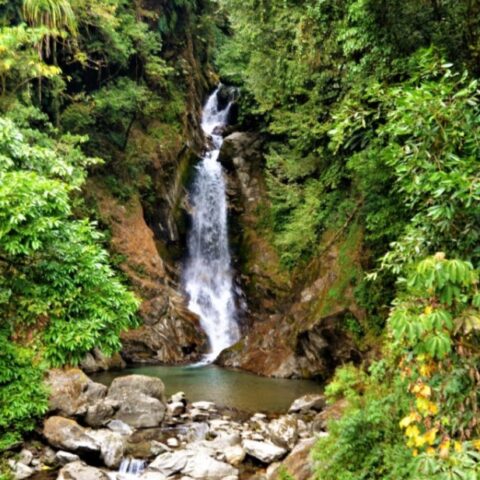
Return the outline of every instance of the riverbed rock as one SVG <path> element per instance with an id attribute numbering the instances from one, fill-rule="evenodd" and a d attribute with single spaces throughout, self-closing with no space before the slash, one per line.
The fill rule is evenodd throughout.
<path id="1" fill-rule="evenodd" d="M 88 406 L 87 411 L 85 417 L 85 423 L 90 426 L 96 428 L 104 426 L 109 423 L 114 416 L 117 409 L 119 409 L 119 402 L 110 400 L 99 400 L 93 404 Z"/>
<path id="2" fill-rule="evenodd" d="M 298 438 L 298 421 L 293 415 L 287 415 L 271 421 L 268 426 L 269 435 L 272 441 L 277 445 L 281 447 L 290 449 L 294 447 Z"/>
<path id="3" fill-rule="evenodd" d="M 125 437 L 118 433 L 105 429 L 98 430 L 90 430 L 89 435 L 96 440 L 100 448 L 101 456 L 104 463 L 107 467 L 115 469 L 119 467 L 124 455 L 126 445 L 126 441 Z"/>
<path id="4" fill-rule="evenodd" d="M 238 445 L 228 446 L 222 451 L 226 461 L 234 467 L 238 467 L 244 460 L 246 456 L 246 452 L 239 443 Z"/>
<path id="5" fill-rule="evenodd" d="M 325 396 L 318 394 L 308 394 L 296 399 L 292 404 L 289 409 L 289 413 L 304 412 L 310 410 L 320 411 L 325 408 L 326 403 Z"/>
<path id="6" fill-rule="evenodd" d="M 277 446 L 272 443 L 252 440 L 244 440 L 242 445 L 247 454 L 257 459 L 266 464 L 269 464 L 278 460 L 282 459 L 287 453 L 287 449 Z"/>
<path id="7" fill-rule="evenodd" d="M 100 446 L 96 439 L 89 435 L 87 430 L 73 420 L 58 416 L 54 416 L 47 419 L 44 425 L 43 434 L 51 446 L 62 449 L 81 454 L 98 454 L 100 451 Z"/>
<path id="8" fill-rule="evenodd" d="M 163 382 L 159 378 L 155 378 L 141 375 L 128 375 L 128 376 L 116 378 L 112 383 L 108 391 L 107 400 L 117 402 L 119 407 L 115 414 L 114 418 L 123 422 L 135 428 L 150 428 L 160 425 L 165 415 L 166 407 Z"/>
<path id="9" fill-rule="evenodd" d="M 8 463 L 13 475 L 15 480 L 22 480 L 26 479 L 30 477 L 34 474 L 34 469 L 27 465 L 19 461 L 10 460 Z"/>
<path id="10" fill-rule="evenodd" d="M 184 413 L 185 409 L 185 406 L 183 402 L 173 402 L 168 404 L 168 411 L 171 416 L 178 416 Z"/>
<path id="11" fill-rule="evenodd" d="M 55 457 L 56 462 L 61 465 L 65 465 L 69 463 L 80 461 L 80 457 L 77 455 L 73 453 L 61 450 L 60 450 L 56 452 Z"/>
<path id="12" fill-rule="evenodd" d="M 313 463 L 310 457 L 312 449 L 316 441 L 315 437 L 310 439 L 302 440 L 299 443 L 285 459 L 283 462 L 267 473 L 267 480 L 279 480 L 284 477 L 280 477 L 280 473 L 283 469 L 285 471 L 296 480 L 307 480 L 311 478 L 313 474 Z"/>
<path id="13" fill-rule="evenodd" d="M 228 477 L 232 476 L 236 478 L 238 471 L 229 464 L 216 460 L 201 449 L 196 451 L 190 450 L 181 450 L 169 453 L 165 453 L 157 457 L 149 466 L 149 471 L 155 471 L 159 472 L 167 477 L 177 474 L 182 474 L 197 480 L 223 480 Z"/>
<path id="14" fill-rule="evenodd" d="M 170 403 L 176 403 L 180 402 L 184 404 L 186 404 L 186 395 L 184 392 L 180 391 L 172 395 L 169 400 Z"/>
<path id="15" fill-rule="evenodd" d="M 57 480 L 109 480 L 109 477 L 103 472 L 100 469 L 89 466 L 82 462 L 77 461 L 68 464 L 61 469 L 57 478 Z"/>
<path id="16" fill-rule="evenodd" d="M 74 368 L 68 369 L 53 369 L 49 371 L 46 381 L 48 387 L 50 391 L 49 404 L 50 411 L 57 413 L 62 416 L 70 416 L 83 415 L 86 413 L 88 406 L 96 401 L 104 398 L 107 392 L 107 387 L 92 381 L 79 369 Z"/>

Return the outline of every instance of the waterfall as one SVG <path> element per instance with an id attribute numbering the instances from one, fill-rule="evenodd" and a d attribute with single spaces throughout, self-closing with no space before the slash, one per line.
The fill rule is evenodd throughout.
<path id="1" fill-rule="evenodd" d="M 146 461 L 132 458 L 126 458 L 122 460 L 119 470 L 119 473 L 124 475 L 128 478 L 130 476 L 133 478 L 140 476 L 144 472 Z"/>
<path id="2" fill-rule="evenodd" d="M 210 353 L 206 356 L 206 361 L 213 361 L 221 351 L 235 343 L 240 337 L 237 319 L 228 237 L 226 192 L 222 167 L 218 160 L 223 140 L 221 130 L 227 123 L 231 102 L 223 109 L 219 101 L 220 86 L 209 98 L 204 108 L 202 116 L 202 128 L 208 143 L 204 154 L 196 169 L 190 200 L 192 207 L 192 225 L 188 237 L 188 258 L 184 272 L 184 285 L 189 298 L 189 309 L 199 316 L 201 325 L 208 337 L 210 345 Z"/>

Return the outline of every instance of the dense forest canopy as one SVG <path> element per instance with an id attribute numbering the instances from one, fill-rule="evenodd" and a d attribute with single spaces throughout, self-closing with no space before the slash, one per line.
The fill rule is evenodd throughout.
<path id="1" fill-rule="evenodd" d="M 148 196 L 150 180 L 143 158 L 128 146 L 132 125 L 153 117 L 162 124 L 153 135 L 173 141 L 181 137 L 185 124 L 189 71 L 176 52 L 186 37 L 195 42 L 205 64 L 213 59 L 222 80 L 241 89 L 239 127 L 263 132 L 266 142 L 265 167 L 269 205 L 261 212 L 262 223 L 278 253 L 284 270 L 298 275 L 319 252 L 320 239 L 326 231 L 342 232 L 354 225 L 362 230 L 364 274 L 355 279 L 355 295 L 368 316 L 361 332 L 382 344 L 363 366 L 341 366 L 326 391 L 330 402 L 347 401 L 342 417 L 330 423 L 330 436 L 319 441 L 314 453 L 318 480 L 405 479 L 476 480 L 480 473 L 480 295 L 478 291 L 480 245 L 480 3 L 474 0 L 303 0 L 162 0 L 154 3 L 125 0 L 0 0 L 0 452 L 16 444 L 24 433 L 32 430 L 47 408 L 47 392 L 41 383 L 45 370 L 52 366 L 75 365 L 95 346 L 110 354 L 120 349 L 119 333 L 138 324 L 138 302 L 106 248 L 106 233 L 84 198 L 87 178 L 101 175 L 120 199 L 137 190 Z"/>
<path id="2" fill-rule="evenodd" d="M 480 46 L 480 4 L 470 1 L 391 1 L 377 0 L 247 1 L 223 0 L 221 4 L 231 20 L 232 35 L 224 41 L 217 60 L 225 79 L 242 86 L 245 122 L 258 123 L 270 138 L 266 164 L 271 207 L 265 216 L 286 269 L 301 269 L 316 253 L 322 233 L 354 221 L 362 226 L 366 250 L 364 265 L 367 274 L 357 287 L 357 297 L 369 311 L 368 327 L 384 338 L 383 357 L 369 365 L 368 374 L 352 367 L 341 368 L 327 390 L 332 402 L 345 397 L 350 404 L 341 420 L 332 423 L 330 437 L 317 445 L 318 479 L 479 478 L 479 409 L 480 326 L 478 286 L 480 215 L 480 113 L 478 81 Z M 384 328 L 385 313 L 392 301 L 394 306 Z"/>

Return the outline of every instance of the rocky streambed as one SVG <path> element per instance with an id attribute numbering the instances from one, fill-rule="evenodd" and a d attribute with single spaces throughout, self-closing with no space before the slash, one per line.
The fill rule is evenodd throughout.
<path id="1" fill-rule="evenodd" d="M 92 381 L 80 369 L 50 370 L 48 381 L 50 388 L 50 411 L 35 439 L 25 444 L 20 452 L 10 458 L 9 464 L 16 478 L 72 480 L 126 480 L 134 478 L 145 480 L 179 479 L 184 480 L 232 480 L 236 479 L 275 480 L 283 467 L 298 480 L 307 479 L 311 474 L 310 451 L 318 437 L 325 435 L 325 422 L 329 412 L 322 395 L 316 394 L 306 395 L 294 401 L 286 414 L 247 413 L 221 407 L 210 401 L 189 402 L 183 392 L 179 392 L 166 399 L 164 383 L 158 378 L 141 375 L 130 375 L 116 378 L 109 387 Z"/>

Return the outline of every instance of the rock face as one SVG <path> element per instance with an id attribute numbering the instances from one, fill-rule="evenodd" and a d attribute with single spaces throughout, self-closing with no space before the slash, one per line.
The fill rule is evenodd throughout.
<path id="1" fill-rule="evenodd" d="M 337 365 L 348 361 L 357 362 L 362 358 L 353 336 L 346 327 L 347 319 L 362 324 L 366 315 L 357 305 L 354 296 L 355 279 L 361 277 L 362 244 L 363 232 L 355 223 L 353 214 L 342 228 L 325 232 L 319 246 L 318 253 L 309 264 L 300 270 L 288 273 L 281 268 L 278 256 L 270 241 L 271 233 L 262 221 L 261 212 L 269 208 L 262 148 L 262 139 L 257 134 L 246 132 L 236 132 L 225 139 L 220 156 L 222 162 L 228 172 L 232 222 L 232 243 L 237 254 L 236 266 L 241 272 L 242 283 L 248 302 L 246 335 L 240 342 L 222 354 L 218 361 L 221 365 L 245 369 L 262 375 L 280 377 L 329 377 Z"/>
<path id="2" fill-rule="evenodd" d="M 172 278 L 171 270 L 160 255 L 153 230 L 146 223 L 144 210 L 138 196 L 133 196 L 126 202 L 122 202 L 113 196 L 100 182 L 91 180 L 89 186 L 89 191 L 95 198 L 102 220 L 109 225 L 112 235 L 111 248 L 126 259 L 120 266 L 130 279 L 135 289 L 143 300 L 140 312 L 145 324 L 137 329 L 122 333 L 123 350 L 122 355 L 127 361 L 136 362 L 180 363 L 196 360 L 204 347 L 205 337 L 200 328 L 197 317 L 186 309 L 186 301 Z"/>
<path id="3" fill-rule="evenodd" d="M 121 369 L 125 368 L 126 364 L 122 357 L 117 353 L 110 357 L 103 354 L 99 348 L 95 347 L 91 352 L 87 354 L 81 363 L 81 367 L 84 372 L 91 373 L 115 369 Z"/>

